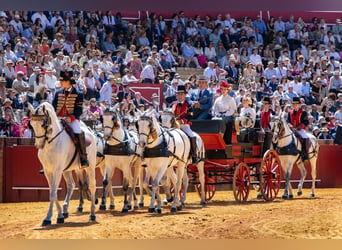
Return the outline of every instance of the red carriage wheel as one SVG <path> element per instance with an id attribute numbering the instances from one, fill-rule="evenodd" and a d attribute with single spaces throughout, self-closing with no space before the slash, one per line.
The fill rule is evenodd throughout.
<path id="1" fill-rule="evenodd" d="M 276 197 L 278 193 L 280 187 L 281 177 L 281 164 L 278 155 L 275 150 L 268 150 L 264 155 L 264 156 L 261 163 L 260 170 L 260 186 L 261 192 L 263 196 L 266 201 L 273 201 Z"/>
<path id="2" fill-rule="evenodd" d="M 236 168 L 234 173 L 233 184 L 233 191 L 236 202 L 237 201 L 241 203 L 246 202 L 249 194 L 250 188 L 250 170 L 248 166 L 244 163 L 242 161 Z"/>
<path id="3" fill-rule="evenodd" d="M 205 200 L 208 201 L 212 199 L 216 191 L 217 177 L 218 176 L 209 176 L 209 174 L 207 173 L 205 173 Z M 201 188 L 200 184 L 196 184 L 195 187 L 196 190 L 200 197 L 201 197 Z"/>

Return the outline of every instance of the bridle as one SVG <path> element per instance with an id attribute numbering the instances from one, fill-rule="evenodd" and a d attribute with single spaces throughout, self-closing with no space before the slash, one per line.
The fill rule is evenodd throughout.
<path id="1" fill-rule="evenodd" d="M 45 133 L 42 135 L 36 135 L 34 132 L 34 135 L 35 139 L 39 139 L 44 138 L 44 141 L 48 140 L 48 143 L 50 143 L 54 140 L 63 132 L 64 128 L 57 133 L 54 137 L 49 140 L 48 135 L 49 134 L 48 129 L 51 124 L 51 118 L 49 114 L 46 110 L 42 111 L 45 113 L 41 115 L 39 114 L 38 113 L 38 108 L 36 112 L 36 113 L 31 116 L 31 120 L 34 121 L 42 121 L 42 125 L 41 125 L 44 129 Z"/>
<path id="2" fill-rule="evenodd" d="M 139 136 L 142 135 L 146 136 L 148 139 L 150 136 L 154 139 L 150 142 L 147 142 L 147 144 L 152 144 L 157 138 L 163 134 L 162 132 L 159 136 L 157 136 L 156 131 L 156 130 L 153 125 L 153 121 L 151 117 L 144 115 L 143 114 L 140 118 L 140 120 L 145 121 L 143 120 L 148 121 L 149 125 L 148 125 L 150 129 L 148 134 L 147 134 L 143 132 L 139 132 L 139 127 L 137 122 L 137 128 Z"/>
<path id="3" fill-rule="evenodd" d="M 289 133 L 289 134 L 284 136 L 285 131 L 285 127 L 282 124 L 282 123 L 281 119 L 277 118 L 273 118 L 275 119 L 273 121 L 278 128 L 279 132 L 278 133 L 274 133 L 274 129 L 273 127 L 273 132 L 276 137 L 276 141 L 278 141 L 279 140 L 293 135 L 293 132 Z"/>
<path id="4" fill-rule="evenodd" d="M 119 139 L 114 136 L 113 135 L 114 129 L 118 129 L 119 126 L 118 121 L 118 116 L 120 116 L 116 113 L 118 112 L 107 110 L 102 114 L 105 116 L 112 116 L 113 125 L 112 127 L 108 126 L 104 126 L 104 129 L 109 128 L 111 132 L 110 131 L 111 136 L 110 138 L 115 140 L 116 141 L 120 143 L 123 143 L 128 141 L 128 138 L 124 138 L 127 140 L 123 140 L 123 141 Z M 127 137 L 126 131 L 125 133 L 125 137 Z"/>

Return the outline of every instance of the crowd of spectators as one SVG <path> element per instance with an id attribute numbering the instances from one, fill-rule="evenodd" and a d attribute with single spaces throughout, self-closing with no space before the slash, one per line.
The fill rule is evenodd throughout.
<path id="1" fill-rule="evenodd" d="M 226 81 L 234 87 L 229 94 L 234 97 L 239 111 L 242 105 L 243 98 L 250 97 L 257 114 L 262 110 L 262 99 L 266 96 L 272 97 L 273 109 L 277 112 L 288 111 L 293 97 L 300 97 L 304 108 L 309 112 L 310 125 L 306 128 L 322 139 L 333 138 L 338 124 L 342 124 L 342 106 L 341 47 L 342 23 L 340 19 L 336 19 L 336 23 L 327 25 L 324 19 L 315 17 L 307 23 L 300 17 L 289 15 L 284 21 L 282 16 L 271 17 L 266 21 L 258 15 L 255 20 L 246 16 L 240 20 L 236 20 L 228 14 L 223 14 L 189 17 L 182 10 L 172 15 L 172 20 L 165 20 L 163 16 L 152 12 L 148 18 L 131 21 L 124 20 L 120 12 L 103 11 L 0 11 L 0 93 L 1 111 L 0 132 L 2 136 L 33 136 L 28 127 L 29 114 L 26 109 L 29 101 L 34 107 L 45 101 L 51 102 L 55 92 L 59 87 L 59 72 L 64 68 L 73 68 L 76 84 L 76 88 L 84 93 L 87 104 L 84 108 L 83 119 L 100 122 L 101 114 L 106 107 L 117 103 L 127 125 L 146 109 L 154 109 L 157 116 L 159 111 L 159 97 L 154 95 L 150 103 L 138 92 L 130 92 L 130 83 L 148 83 L 163 84 L 164 103 L 162 107 L 169 107 L 176 98 L 177 86 L 186 85 L 188 101 L 197 104 L 203 89 L 209 91 L 208 100 L 196 107 L 205 110 L 194 119 L 210 119 L 213 101 L 221 94 L 218 87 L 222 81 Z M 208 79 L 208 83 L 198 84 L 199 75 L 191 75 L 187 80 L 177 73 L 178 67 L 190 67 L 203 69 L 203 75 Z"/>

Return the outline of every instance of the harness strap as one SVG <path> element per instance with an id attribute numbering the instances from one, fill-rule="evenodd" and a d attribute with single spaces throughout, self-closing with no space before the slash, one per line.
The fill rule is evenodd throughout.
<path id="1" fill-rule="evenodd" d="M 77 149 L 75 145 L 75 151 L 71 160 L 67 166 L 63 171 L 65 171 L 70 168 L 70 167 L 75 160 L 77 155 Z"/>

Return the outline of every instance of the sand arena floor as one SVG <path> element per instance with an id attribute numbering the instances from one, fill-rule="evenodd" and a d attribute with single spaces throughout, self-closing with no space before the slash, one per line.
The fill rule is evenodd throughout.
<path id="1" fill-rule="evenodd" d="M 97 222 L 93 223 L 88 222 L 90 203 L 86 200 L 83 213 L 75 213 L 78 204 L 76 200 L 71 201 L 69 215 L 64 224 L 56 224 L 56 212 L 55 208 L 51 227 L 41 227 L 41 223 L 45 216 L 48 208 L 48 202 L 0 203 L 0 239 L 319 239 L 342 238 L 342 189 L 316 189 L 316 198 L 309 198 L 310 189 L 303 189 L 303 197 L 296 197 L 292 200 L 277 199 L 272 202 L 265 202 L 256 199 L 256 192 L 252 191 L 246 204 L 237 204 L 234 200 L 232 191 L 217 191 L 212 201 L 202 208 L 199 204 L 199 198 L 197 193 L 188 193 L 186 207 L 175 214 L 170 213 L 170 205 L 163 206 L 162 215 L 147 213 L 147 207 L 125 214 L 121 213 L 123 196 L 116 197 L 116 209 L 112 211 L 98 211 L 97 205 Z M 149 200 L 149 197 L 145 197 L 145 207 Z"/>

